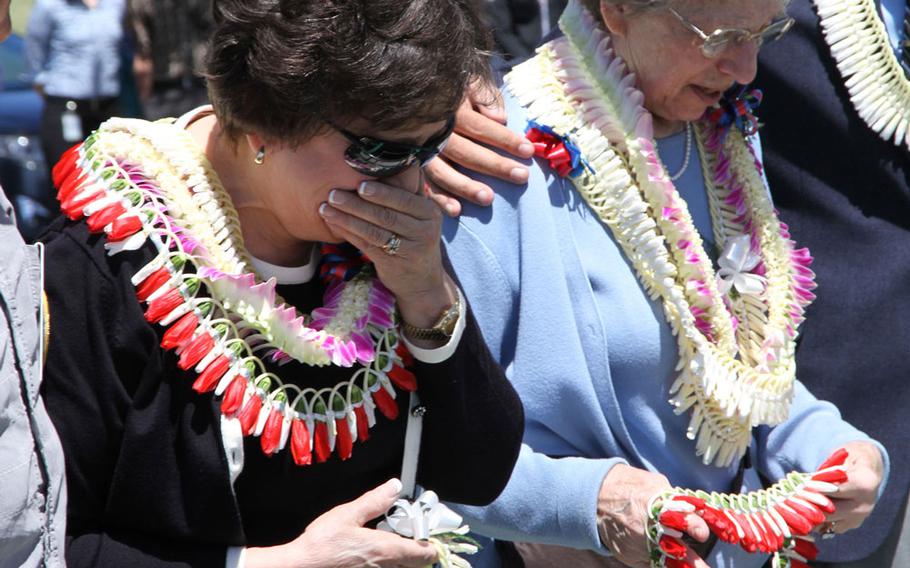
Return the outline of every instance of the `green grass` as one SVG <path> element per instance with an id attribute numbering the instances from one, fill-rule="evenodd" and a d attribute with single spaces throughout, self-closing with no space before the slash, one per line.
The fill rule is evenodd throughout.
<path id="1" fill-rule="evenodd" d="M 12 0 L 10 8 L 11 14 L 13 32 L 24 36 L 26 30 L 28 15 L 31 9 L 34 0 Z"/>

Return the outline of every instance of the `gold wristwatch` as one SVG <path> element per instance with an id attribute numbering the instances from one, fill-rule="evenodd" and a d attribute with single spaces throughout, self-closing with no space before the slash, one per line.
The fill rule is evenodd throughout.
<path id="1" fill-rule="evenodd" d="M 455 302 L 448 308 L 443 311 L 438 320 L 431 328 L 422 328 L 414 326 L 406 322 L 402 322 L 402 329 L 406 335 L 411 340 L 422 340 L 441 341 L 446 342 L 451 338 L 458 322 L 460 310 L 460 296 L 456 296 Z"/>

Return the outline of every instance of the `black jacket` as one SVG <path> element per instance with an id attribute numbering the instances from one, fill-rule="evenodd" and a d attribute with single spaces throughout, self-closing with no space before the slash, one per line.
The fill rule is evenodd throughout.
<path id="1" fill-rule="evenodd" d="M 45 236 L 48 268 L 46 286 L 53 322 L 43 391 L 47 406 L 64 446 L 69 497 L 66 558 L 69 566 L 202 567 L 223 568 L 226 546 L 266 546 L 292 541 L 316 516 L 340 503 L 347 502 L 400 473 L 408 396 L 398 396 L 399 418 L 392 422 L 379 415 L 367 441 L 355 444 L 352 458 L 342 462 L 335 453 L 326 462 L 304 467 L 295 466 L 287 449 L 272 457 L 265 457 L 256 438 L 246 438 L 244 468 L 232 491 L 220 435 L 220 401 L 191 391 L 192 377 L 177 369 L 175 355 L 158 347 L 163 329 L 146 323 L 129 278 L 153 256 L 148 249 L 106 257 L 101 236 L 89 235 L 85 224 L 60 221 Z M 426 409 L 418 482 L 449 500 L 480 505 L 492 501 L 506 484 L 520 446 L 524 418 L 518 397 L 487 350 L 471 315 L 455 354 L 440 365 L 415 363 L 419 392 Z M 314 368 L 292 363 L 276 371 L 287 381 L 320 389 L 349 378 L 353 370 L 334 367 Z M 279 287 L 280 295 L 306 312 L 320 304 L 324 287 L 318 282 Z"/>

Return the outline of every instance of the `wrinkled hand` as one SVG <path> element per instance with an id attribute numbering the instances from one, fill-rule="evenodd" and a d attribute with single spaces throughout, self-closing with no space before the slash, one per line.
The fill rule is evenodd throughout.
<path id="1" fill-rule="evenodd" d="M 480 144 L 486 144 L 521 158 L 530 158 L 533 154 L 533 146 L 525 137 L 510 130 L 505 126 L 506 117 L 501 98 L 493 86 L 482 82 L 474 82 L 456 114 L 455 132 L 449 140 L 442 154 L 444 158 L 430 161 L 425 168 L 434 185 L 433 198 L 446 213 L 454 217 L 460 215 L 461 205 L 458 199 L 465 199 L 481 205 L 489 205 L 493 198 L 493 191 L 488 185 L 474 180 L 456 170 L 451 164 L 458 164 L 469 170 L 489 175 L 518 184 L 526 183 L 529 174 L 527 167 L 516 161 L 503 157 Z"/>
<path id="2" fill-rule="evenodd" d="M 337 189 L 330 192 L 329 202 L 320 208 L 320 213 L 331 231 L 337 236 L 356 246 L 372 260 L 381 281 L 395 295 L 403 320 L 418 327 L 430 327 L 435 324 L 441 313 L 455 302 L 457 295 L 456 289 L 443 267 L 440 241 L 442 220 L 442 212 L 425 193 L 422 173 L 418 167 L 412 167 L 397 176 L 380 181 L 365 181 L 356 192 Z M 394 235 L 400 239 L 400 245 L 394 255 L 388 254 L 383 248 Z"/>
<path id="3" fill-rule="evenodd" d="M 827 522 L 819 528 L 823 533 L 830 529 L 835 533 L 842 533 L 860 526 L 873 510 L 880 485 L 883 481 L 884 464 L 881 454 L 876 446 L 867 442 L 851 442 L 843 446 L 849 454 L 844 466 L 848 477 L 847 481 L 839 485 L 838 492 L 828 495 L 836 507 L 836 511 L 827 517 Z"/>
<path id="4" fill-rule="evenodd" d="M 387 568 L 395 567 L 422 568 L 432 565 L 437 559 L 436 549 L 431 544 L 403 538 L 392 533 L 364 528 L 365 523 L 385 513 L 399 496 L 401 484 L 398 480 L 391 480 L 353 501 L 336 507 L 320 516 L 309 525 L 301 536 L 286 545 L 264 548 L 250 548 L 246 550 L 245 568 Z"/>
<path id="5" fill-rule="evenodd" d="M 610 471 L 602 483 L 598 499 L 598 528 L 602 542 L 613 554 L 615 558 L 627 566 L 638 568 L 650 568 L 647 539 L 648 504 L 653 497 L 671 488 L 665 476 L 618 463 Z M 692 513 L 687 515 L 688 535 L 700 542 L 705 542 L 709 536 L 709 528 L 702 518 Z M 695 568 L 708 568 L 707 564 L 690 549 L 686 558 Z"/>

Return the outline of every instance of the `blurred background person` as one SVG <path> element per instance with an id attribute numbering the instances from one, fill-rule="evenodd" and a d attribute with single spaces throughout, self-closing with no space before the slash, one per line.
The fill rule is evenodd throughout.
<path id="1" fill-rule="evenodd" d="M 41 150 L 39 134 L 43 104 L 41 97 L 34 91 L 26 63 L 24 38 L 28 15 L 34 0 L 18 0 L 9 3 L 11 31 L 6 40 L 0 43 L 0 183 L 16 211 L 16 225 L 21 233 L 29 239 L 33 238 L 57 208 L 51 195 L 48 175 Z"/>
<path id="2" fill-rule="evenodd" d="M 34 87 L 43 96 L 45 105 L 40 128 L 41 142 L 47 164 L 53 165 L 65 150 L 97 128 L 105 120 L 120 113 L 118 99 L 121 89 L 121 71 L 124 42 L 125 0 L 36 0 L 30 14 L 26 41 L 28 62 L 34 76 Z"/>
<path id="3" fill-rule="evenodd" d="M 501 68 L 507 68 L 528 58 L 546 35 L 554 28 L 566 4 L 566 0 L 487 0 L 488 22 L 492 32 L 498 54 L 502 59 L 496 62 Z"/>
<path id="4" fill-rule="evenodd" d="M 133 60 L 133 70 L 145 118 L 155 120 L 165 117 L 177 117 L 194 108 L 208 102 L 206 88 L 200 72 L 205 59 L 207 41 L 214 26 L 210 0 L 127 0 L 128 27 L 135 39 L 136 51 Z"/>

